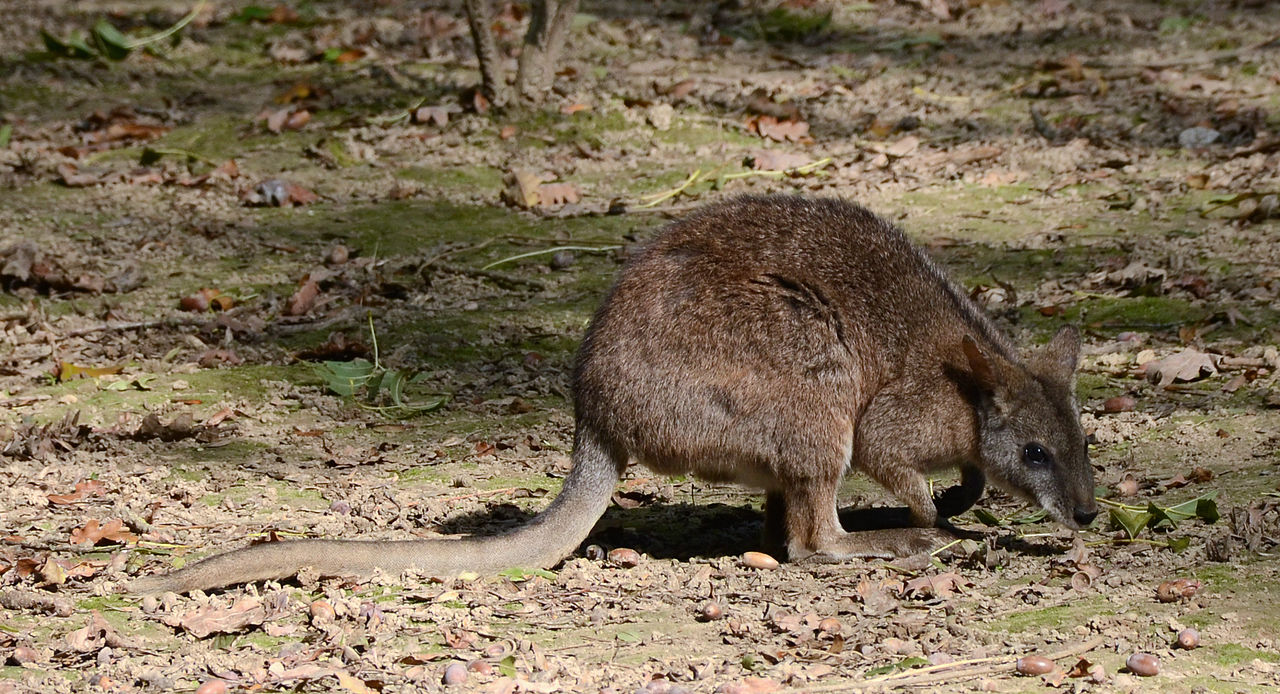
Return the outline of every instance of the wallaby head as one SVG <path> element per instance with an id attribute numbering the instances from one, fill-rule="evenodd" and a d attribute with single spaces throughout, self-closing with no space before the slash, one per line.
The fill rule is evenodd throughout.
<path id="1" fill-rule="evenodd" d="M 1089 525 L 1097 514 L 1093 473 L 1072 387 L 1081 343 L 1076 329 L 1064 326 L 1046 346 L 1034 352 L 1023 365 L 981 348 L 973 338 L 965 336 L 961 346 L 970 395 L 978 415 L 979 465 L 996 485 L 1009 492 L 1039 504 L 1051 517 L 1074 530 Z"/>

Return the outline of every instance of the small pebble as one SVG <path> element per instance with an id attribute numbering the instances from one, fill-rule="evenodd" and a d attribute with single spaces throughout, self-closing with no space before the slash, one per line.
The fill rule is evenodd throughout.
<path id="1" fill-rule="evenodd" d="M 1215 129 L 1202 127 L 1191 127 L 1181 131 L 1178 136 L 1178 141 L 1181 146 L 1189 149 L 1193 148 L 1206 147 L 1216 142 L 1220 139 L 1221 133 Z"/>
<path id="2" fill-rule="evenodd" d="M 751 568 L 767 570 L 777 569 L 780 565 L 778 561 L 770 555 L 761 552 L 749 551 L 742 554 L 742 563 L 746 566 Z"/>
<path id="3" fill-rule="evenodd" d="M 838 634 L 842 632 L 842 624 L 837 618 L 829 617 L 821 620 L 818 624 L 818 630 L 825 633 Z"/>
<path id="4" fill-rule="evenodd" d="M 334 514 L 341 515 L 349 515 L 352 510 L 350 503 L 345 500 L 338 499 L 333 501 L 329 507 L 329 511 Z"/>
<path id="5" fill-rule="evenodd" d="M 1129 671 L 1135 675 L 1143 677 L 1150 677 L 1159 674 L 1160 670 L 1160 663 L 1158 658 L 1154 655 L 1147 653 L 1135 653 L 1126 660 L 1126 666 Z"/>
<path id="6" fill-rule="evenodd" d="M 1048 658 L 1037 655 L 1029 655 L 1018 659 L 1016 663 L 1016 670 L 1019 674 L 1031 676 L 1034 675 L 1041 675 L 1049 673 L 1056 669 L 1056 663 Z"/>
<path id="7" fill-rule="evenodd" d="M 461 684 L 466 682 L 468 678 L 468 670 L 465 664 L 459 663 L 453 663 L 445 668 L 442 679 L 444 684 L 448 685 Z"/>
<path id="8" fill-rule="evenodd" d="M 717 602 L 713 601 L 709 601 L 701 606 L 699 610 L 698 617 L 700 621 L 712 621 L 720 619 L 723 615 L 723 610 Z"/>
<path id="9" fill-rule="evenodd" d="M 222 679 L 211 679 L 202 683 L 196 690 L 196 694 L 225 694 L 227 691 L 227 684 Z"/>
<path id="10" fill-rule="evenodd" d="M 316 621 L 332 621 L 335 617 L 335 611 L 331 604 L 325 600 L 316 600 L 311 603 L 309 607 L 309 613 L 312 619 Z"/>
<path id="11" fill-rule="evenodd" d="M 1200 636 L 1197 630 L 1193 628 L 1185 628 L 1178 632 L 1176 639 L 1177 646 L 1185 650 L 1191 650 L 1200 646 Z"/>
<path id="12" fill-rule="evenodd" d="M 331 265 L 338 265 L 345 264 L 349 259 L 349 250 L 344 244 L 336 244 L 329 252 L 325 262 Z"/>
<path id="13" fill-rule="evenodd" d="M 157 610 L 159 606 L 159 601 L 155 595 L 147 595 L 141 599 L 141 610 L 146 614 L 154 614 Z"/>
<path id="14" fill-rule="evenodd" d="M 493 666 L 488 662 L 481 660 L 476 660 L 469 663 L 467 667 L 471 671 L 483 676 L 487 676 L 493 674 Z"/>
<path id="15" fill-rule="evenodd" d="M 9 657 L 12 661 L 20 665 L 26 663 L 34 662 L 38 660 L 38 653 L 33 649 L 26 646 L 16 646 Z"/>
<path id="16" fill-rule="evenodd" d="M 587 559 L 595 561 L 603 560 L 606 556 L 605 550 L 599 545 L 595 544 L 591 544 L 586 547 L 584 551 L 584 555 Z"/>
<path id="17" fill-rule="evenodd" d="M 616 548 L 608 553 L 607 557 L 610 563 L 621 568 L 631 568 L 637 566 L 640 562 L 640 556 L 638 552 L 629 548 Z"/>
<path id="18" fill-rule="evenodd" d="M 573 265 L 576 258 L 574 252 L 563 250 L 553 254 L 550 263 L 551 268 L 555 270 L 563 270 Z"/>

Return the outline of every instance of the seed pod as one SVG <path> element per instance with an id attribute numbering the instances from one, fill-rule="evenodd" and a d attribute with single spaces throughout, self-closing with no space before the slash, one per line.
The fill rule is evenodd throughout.
<path id="1" fill-rule="evenodd" d="M 1016 669 L 1019 674 L 1030 676 L 1048 674 L 1057 668 L 1056 663 L 1048 658 L 1038 655 L 1029 655 L 1018 659 L 1016 663 Z"/>
<path id="2" fill-rule="evenodd" d="M 1177 646 L 1185 650 L 1191 650 L 1200 646 L 1200 636 L 1197 630 L 1193 628 L 1185 628 L 1178 632 L 1176 639 Z"/>
<path id="3" fill-rule="evenodd" d="M 1158 658 L 1154 655 L 1147 653 L 1135 653 L 1128 658 L 1126 662 L 1126 666 L 1129 671 L 1134 674 L 1143 677 L 1150 677 L 1159 674 L 1160 668 L 1160 663 Z"/>
<path id="4" fill-rule="evenodd" d="M 632 549 L 626 548 L 616 548 L 607 554 L 609 562 L 621 568 L 631 568 L 637 566 L 640 562 L 640 556 L 638 552 Z"/>
<path id="5" fill-rule="evenodd" d="M 1197 579 L 1179 578 L 1163 582 L 1157 587 L 1157 599 L 1161 602 L 1165 603 L 1188 599 L 1196 594 L 1203 584 Z"/>
<path id="6" fill-rule="evenodd" d="M 723 610 L 717 602 L 713 601 L 709 601 L 701 606 L 699 610 L 698 617 L 699 621 L 714 621 L 720 619 L 723 615 Z"/>
<path id="7" fill-rule="evenodd" d="M 767 570 L 776 569 L 780 566 L 779 562 L 771 556 L 764 553 L 752 551 L 747 551 L 742 556 L 742 561 L 744 565 L 751 568 Z"/>
<path id="8" fill-rule="evenodd" d="M 462 663 L 453 663 L 445 668 L 442 679 L 444 684 L 448 685 L 461 684 L 467 681 L 468 677 L 468 671 L 466 666 Z"/>
<path id="9" fill-rule="evenodd" d="M 309 607 L 309 614 L 314 621 L 332 621 L 335 617 L 335 611 L 331 604 L 325 600 L 316 600 L 311 603 Z"/>
<path id="10" fill-rule="evenodd" d="M 481 660 L 476 660 L 469 663 L 467 669 L 478 674 L 485 676 L 491 675 L 493 672 L 493 666 L 488 662 Z"/>

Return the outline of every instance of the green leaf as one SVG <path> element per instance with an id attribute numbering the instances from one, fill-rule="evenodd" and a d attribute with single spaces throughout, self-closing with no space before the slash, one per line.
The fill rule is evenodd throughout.
<path id="1" fill-rule="evenodd" d="M 529 569 L 518 567 L 512 567 L 499 572 L 498 575 L 517 582 L 524 581 L 536 576 L 551 580 L 556 579 L 556 574 L 550 571 L 543 569 Z"/>
<path id="2" fill-rule="evenodd" d="M 990 512 L 980 508 L 974 508 L 972 511 L 973 515 L 982 523 L 987 526 L 998 527 L 1004 525 L 1002 520 Z"/>
<path id="3" fill-rule="evenodd" d="M 365 385 L 367 390 L 365 400 L 370 404 L 375 404 L 384 379 L 386 375 L 386 371 L 377 370 L 370 376 Z"/>
<path id="4" fill-rule="evenodd" d="M 12 130 L 12 124 L 5 124 L 0 127 L 0 150 L 8 147 L 11 138 Z"/>
<path id="5" fill-rule="evenodd" d="M 1149 503 L 1146 512 L 1150 517 L 1147 523 L 1147 526 L 1154 529 L 1167 525 L 1169 529 L 1176 529 L 1177 521 L 1185 518 L 1176 513 L 1171 509 L 1163 508 L 1153 503 Z"/>
<path id="6" fill-rule="evenodd" d="M 328 389 L 338 395 L 351 396 L 368 382 L 374 372 L 374 365 L 366 359 L 357 359 L 347 362 L 327 361 L 315 366 L 316 373 L 324 380 Z"/>
<path id="7" fill-rule="evenodd" d="M 273 10 L 255 5 L 251 5 L 242 9 L 238 12 L 230 17 L 231 21 L 246 23 L 253 21 L 266 21 L 271 15 Z"/>
<path id="8" fill-rule="evenodd" d="M 643 639 L 643 635 L 633 630 L 623 630 L 616 633 L 617 639 L 625 642 L 634 643 L 641 641 Z"/>
<path id="9" fill-rule="evenodd" d="M 1210 524 L 1215 523 L 1219 520 L 1220 516 L 1216 503 L 1212 498 L 1202 498 L 1197 502 L 1196 509 L 1196 516 L 1205 522 Z"/>
<path id="10" fill-rule="evenodd" d="M 326 62 L 336 62 L 339 56 L 343 54 L 343 49 L 335 47 L 324 50 L 322 54 L 322 59 Z"/>
<path id="11" fill-rule="evenodd" d="M 386 371 L 382 384 L 386 389 L 391 402 L 398 407 L 408 407 L 403 400 L 403 389 L 406 382 L 406 378 L 400 370 L 394 369 Z"/>
<path id="12" fill-rule="evenodd" d="M 159 161 L 163 156 L 163 154 L 149 147 L 144 148 L 139 160 L 139 164 L 142 166 L 149 166 Z"/>
<path id="13" fill-rule="evenodd" d="M 504 677 L 514 678 L 516 674 L 515 665 L 515 659 L 514 655 L 508 655 L 498 662 L 498 670 Z"/>
<path id="14" fill-rule="evenodd" d="M 1135 512 L 1122 508 L 1116 507 L 1112 507 L 1110 511 L 1110 517 L 1114 525 L 1116 525 L 1124 529 L 1130 539 L 1135 538 L 1151 519 L 1151 514 L 1144 512 Z"/>
<path id="15" fill-rule="evenodd" d="M 62 57 L 78 59 L 90 59 L 96 57 L 96 53 L 87 43 L 81 33 L 77 32 L 67 39 L 63 40 L 57 38 L 42 29 L 40 34 L 47 50 L 52 54 Z"/>
<path id="16" fill-rule="evenodd" d="M 123 60 L 133 49 L 130 39 L 123 34 L 105 19 L 101 19 L 94 26 L 92 32 L 95 43 L 101 54 L 111 60 Z"/>
<path id="17" fill-rule="evenodd" d="M 1174 553 L 1180 553 L 1189 547 L 1190 543 L 1190 537 L 1178 537 L 1180 538 L 1175 538 L 1168 541 L 1168 546 Z"/>
<path id="18" fill-rule="evenodd" d="M 1009 522 L 1016 525 L 1030 524 L 1039 522 L 1045 519 L 1048 515 L 1047 511 L 1042 509 L 1028 515 L 1016 518 L 1010 519 Z"/>

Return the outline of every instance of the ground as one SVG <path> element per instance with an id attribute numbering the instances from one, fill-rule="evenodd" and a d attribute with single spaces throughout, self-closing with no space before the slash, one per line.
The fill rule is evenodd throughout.
<path id="1" fill-rule="evenodd" d="M 545 108 L 496 112 L 474 95 L 479 76 L 459 5 L 435 2 L 312 2 L 273 9 L 226 1 L 206 6 L 172 39 L 137 46 L 104 30 L 77 51 L 67 43 L 104 19 L 133 40 L 165 31 L 191 7 L 128 1 L 67 3 L 9 0 L 0 14 L 0 316 L 0 691 L 420 691 L 861 691 L 899 686 L 951 691 L 1271 691 L 1280 681 L 1277 543 L 1280 470 L 1280 222 L 1280 8 L 1261 2 L 918 1 L 900 2 L 584 3 Z M 1104 512 L 1092 529 L 1072 534 L 993 491 L 956 523 L 977 534 L 928 558 L 755 568 L 742 555 L 759 547 L 761 497 L 753 492 L 631 470 L 589 544 L 556 569 L 442 579 L 420 576 L 295 581 L 144 600 L 122 591 L 126 581 L 255 540 L 303 537 L 394 538 L 510 528 L 548 503 L 566 471 L 573 427 L 566 372 L 588 319 L 626 255 L 681 211 L 732 195 L 769 190 L 853 198 L 891 218 L 924 246 L 1023 344 L 1044 343 L 1061 323 L 1081 326 L 1086 343 L 1077 386 Z M 851 506 L 895 505 L 884 491 L 854 476 L 843 498 Z M 522 31 L 521 9 L 499 11 L 497 33 L 509 51 Z M 1057 656 L 1049 675 L 1018 675 L 1015 660 L 1034 654 Z M 1159 673 L 1148 679 L 1125 666 L 1135 652 L 1159 658 Z M 1198 629 L 1199 649 L 1174 647 L 1182 629 Z"/>

